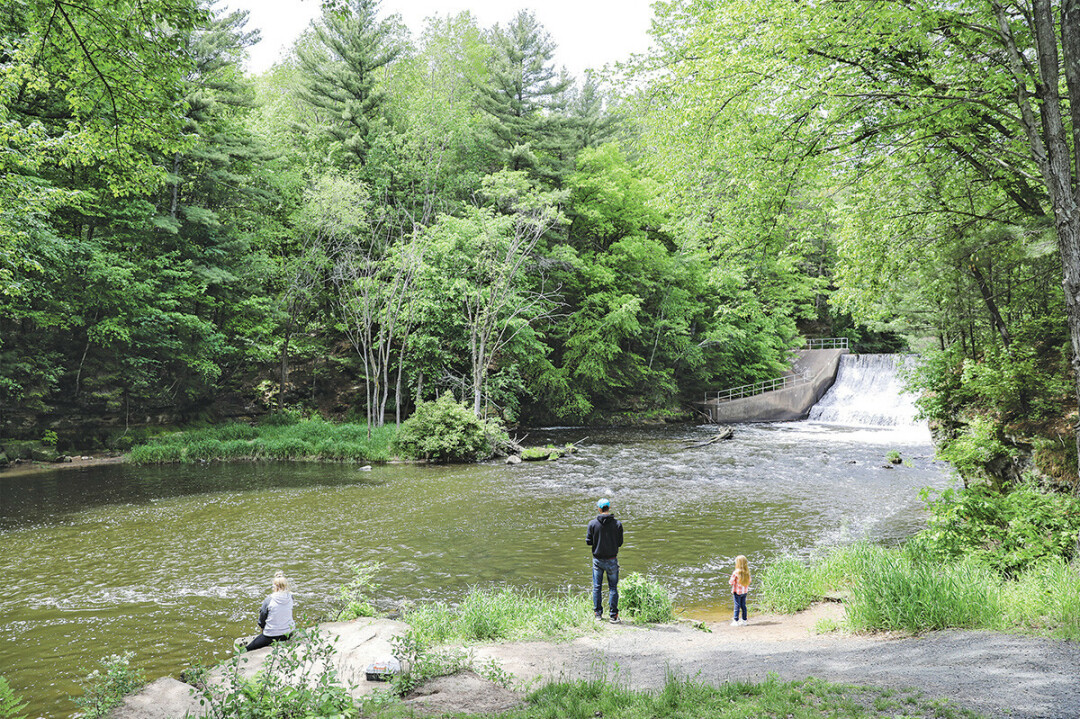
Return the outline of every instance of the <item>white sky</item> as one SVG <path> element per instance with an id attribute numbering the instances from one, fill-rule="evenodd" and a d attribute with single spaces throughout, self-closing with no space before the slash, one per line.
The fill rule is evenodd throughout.
<path id="1" fill-rule="evenodd" d="M 505 26 L 520 9 L 531 9 L 558 46 L 555 57 L 556 67 L 564 66 L 579 79 L 586 68 L 599 68 L 608 63 L 626 59 L 633 53 L 645 53 L 649 44 L 648 31 L 652 15 L 649 0 L 382 0 L 381 16 L 399 13 L 416 38 L 419 34 L 427 17 L 437 14 L 444 16 L 469 10 L 483 29 L 498 23 Z M 262 41 L 250 49 L 249 71 L 256 73 L 263 72 L 291 47 L 293 41 L 320 13 L 320 0 L 222 0 L 217 7 L 250 10 L 248 29 L 261 29 Z"/>

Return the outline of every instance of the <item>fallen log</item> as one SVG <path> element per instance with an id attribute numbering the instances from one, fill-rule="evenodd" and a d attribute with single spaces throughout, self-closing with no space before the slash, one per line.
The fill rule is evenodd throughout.
<path id="1" fill-rule="evenodd" d="M 719 441 L 729 440 L 733 438 L 734 434 L 733 428 L 728 427 L 724 427 L 718 434 L 706 441 L 683 446 L 687 449 L 707 446 L 715 443 Z"/>

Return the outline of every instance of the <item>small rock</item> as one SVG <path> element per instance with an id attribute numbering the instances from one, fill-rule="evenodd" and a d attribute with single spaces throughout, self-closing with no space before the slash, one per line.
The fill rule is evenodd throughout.
<path id="1" fill-rule="evenodd" d="M 61 455 L 53 458 L 53 463 L 70 463 L 73 461 L 71 457 L 66 455 Z"/>
<path id="2" fill-rule="evenodd" d="M 82 456 L 79 458 L 83 461 L 88 461 L 93 459 L 93 457 L 89 456 Z"/>
<path id="3" fill-rule="evenodd" d="M 370 465 L 366 465 L 359 468 L 358 467 L 359 471 L 371 471 L 372 467 Z"/>
<path id="4" fill-rule="evenodd" d="M 521 457 L 517 455 L 510 455 L 505 459 L 505 464 L 510 465 L 515 465 L 519 464 L 523 461 Z"/>

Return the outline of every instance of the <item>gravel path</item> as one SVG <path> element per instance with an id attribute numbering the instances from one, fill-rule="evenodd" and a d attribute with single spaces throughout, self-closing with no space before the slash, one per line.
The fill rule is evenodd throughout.
<path id="1" fill-rule="evenodd" d="M 762 681 L 772 672 L 787 681 L 814 677 L 833 682 L 885 688 L 912 688 L 991 717 L 1063 719 L 1080 719 L 1080 644 L 989 632 L 949 630 L 908 638 L 813 634 L 809 630 L 821 616 L 836 617 L 843 611 L 834 605 L 822 605 L 794 617 L 756 616 L 747 627 L 732 628 L 725 622 L 706 622 L 711 634 L 681 623 L 647 628 L 607 626 L 599 633 L 564 645 L 537 642 L 481 646 L 474 651 L 478 659 L 493 658 L 521 681 L 604 678 L 615 679 L 633 688 L 650 689 L 662 686 L 669 671 L 713 684 L 734 680 Z"/>

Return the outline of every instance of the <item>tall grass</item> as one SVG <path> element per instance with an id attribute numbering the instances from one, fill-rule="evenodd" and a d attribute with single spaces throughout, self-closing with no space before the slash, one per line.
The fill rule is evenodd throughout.
<path id="1" fill-rule="evenodd" d="M 1080 561 L 1070 564 L 1059 558 L 1044 561 L 1024 571 L 1015 580 L 1002 575 L 975 556 L 947 563 L 923 555 L 915 543 L 898 549 L 859 544 L 834 550 L 808 563 L 789 557 L 779 559 L 764 571 L 757 602 L 763 609 L 785 613 L 800 611 L 830 592 L 843 594 L 848 626 L 857 630 L 898 630 L 914 632 L 948 628 L 974 628 L 1013 631 L 1030 631 L 1066 639 L 1080 639 Z"/>
<path id="2" fill-rule="evenodd" d="M 577 594 L 543 595 L 533 590 L 504 588 L 500 590 L 473 588 L 459 604 L 455 605 L 439 602 L 406 609 L 403 620 L 412 626 L 418 638 L 429 645 L 458 641 L 477 641 L 569 638 L 595 625 L 591 603 L 585 595 Z"/>
<path id="3" fill-rule="evenodd" d="M 372 428 L 370 439 L 366 424 L 347 423 L 336 424 L 317 418 L 289 423 L 273 422 L 254 427 L 240 422 L 161 435 L 133 448 L 128 456 L 133 463 L 142 464 L 187 463 L 202 461 L 269 460 L 306 460 L 360 462 L 385 461 L 391 459 L 390 444 L 397 428 L 391 426 Z"/>
<path id="4" fill-rule="evenodd" d="M 1002 614 L 1000 579 L 984 566 L 970 561 L 948 564 L 927 561 L 896 551 L 875 554 L 873 561 L 865 563 L 851 587 L 851 599 L 845 604 L 848 621 L 854 629 L 883 629 L 915 632 L 953 627 L 960 628 L 998 628 Z"/>
<path id="5" fill-rule="evenodd" d="M 1008 583 L 1005 593 L 1005 621 L 1007 625 L 1039 632 L 1061 639 L 1080 640 L 1080 561 L 1075 561 L 1070 565 L 1060 559 L 1051 559 L 1043 562 L 1025 572 L 1014 582 Z"/>

